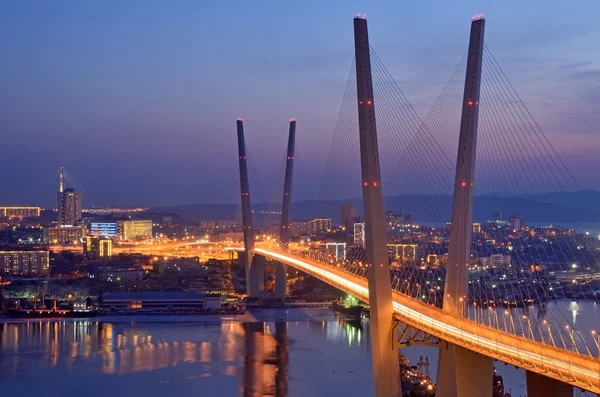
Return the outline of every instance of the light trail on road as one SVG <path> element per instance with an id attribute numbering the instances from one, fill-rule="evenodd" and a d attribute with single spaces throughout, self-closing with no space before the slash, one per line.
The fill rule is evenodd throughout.
<path id="1" fill-rule="evenodd" d="M 400 320 L 447 341 L 484 355 L 558 380 L 595 393 L 600 393 L 600 360 L 538 342 L 519 336 L 507 333 L 464 318 L 457 318 L 436 308 L 394 292 L 394 311 Z M 367 280 L 331 266 L 266 249 L 256 248 L 255 252 L 269 258 L 280 261 L 312 275 L 333 286 L 351 294 L 368 303 L 368 287 Z"/>

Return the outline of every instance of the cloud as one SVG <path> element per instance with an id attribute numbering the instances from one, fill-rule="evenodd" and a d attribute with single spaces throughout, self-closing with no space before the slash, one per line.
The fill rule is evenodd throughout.
<path id="1" fill-rule="evenodd" d="M 581 80 L 592 79 L 596 82 L 600 76 L 600 70 L 596 69 L 597 70 L 582 70 L 571 73 L 566 79 L 567 80 Z"/>

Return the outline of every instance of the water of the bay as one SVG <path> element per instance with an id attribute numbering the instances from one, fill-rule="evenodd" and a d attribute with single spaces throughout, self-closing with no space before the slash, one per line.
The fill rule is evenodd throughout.
<path id="1" fill-rule="evenodd" d="M 254 311 L 240 318 L 135 316 L 129 317 L 102 317 L 86 320 L 6 322 L 0 325 L 2 332 L 0 351 L 0 381 L 3 397 L 38 395 L 48 397 L 69 395 L 102 396 L 217 396 L 221 397 L 236 396 L 373 396 L 369 328 L 367 320 L 359 326 L 346 322 L 330 309 L 278 309 Z M 507 390 L 511 389 L 513 396 L 525 396 L 524 371 L 496 362 L 497 371 L 503 376 Z M 416 346 L 402 350 L 414 366 L 422 355 L 429 357 L 431 374 L 434 379 L 437 368 L 437 348 Z M 580 316 L 596 314 L 593 308 L 583 302 Z"/>

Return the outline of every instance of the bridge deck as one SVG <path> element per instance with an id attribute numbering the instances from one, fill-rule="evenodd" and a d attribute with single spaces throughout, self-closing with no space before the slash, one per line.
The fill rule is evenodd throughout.
<path id="1" fill-rule="evenodd" d="M 538 373 L 595 393 L 600 393 L 600 360 L 593 357 L 555 347 L 502 331 L 468 319 L 456 317 L 437 308 L 394 291 L 394 310 L 398 320 L 427 332 L 441 339 L 492 358 Z M 368 303 L 368 284 L 366 279 L 347 272 L 335 267 L 287 253 L 274 250 L 257 248 L 255 252 L 267 258 L 279 261 L 310 274 L 323 281 Z M 243 248 L 235 250 L 243 251 Z"/>

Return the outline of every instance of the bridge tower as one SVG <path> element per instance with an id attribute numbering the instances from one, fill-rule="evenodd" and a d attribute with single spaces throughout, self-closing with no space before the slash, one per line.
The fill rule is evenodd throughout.
<path id="1" fill-rule="evenodd" d="M 292 192 L 293 169 L 295 146 L 295 139 L 296 121 L 293 117 L 290 121 L 286 159 L 285 175 L 282 204 L 282 210 L 280 234 L 280 243 L 283 249 L 287 249 L 291 236 L 290 223 L 290 211 Z M 276 267 L 275 290 L 275 299 L 284 301 L 286 296 L 287 274 L 287 265 L 280 263 Z"/>
<path id="2" fill-rule="evenodd" d="M 260 293 L 258 278 L 258 270 L 255 265 L 254 260 L 254 233 L 253 229 L 251 203 L 249 193 L 249 185 L 247 161 L 243 124 L 243 120 L 238 117 L 237 124 L 238 150 L 239 156 L 240 185 L 241 189 L 241 200 L 242 212 L 243 234 L 244 246 L 245 250 L 243 254 L 238 254 L 243 257 L 246 273 L 247 293 L 249 297 L 259 297 Z"/>
<path id="3" fill-rule="evenodd" d="M 454 190 L 448 261 L 446 270 L 445 289 L 443 304 L 443 310 L 459 317 L 465 317 L 468 303 L 468 267 L 471 243 L 474 181 L 480 88 L 484 43 L 484 35 L 485 21 L 482 16 L 475 16 L 471 26 L 460 130 Z M 493 360 L 462 348 L 444 342 L 440 350 L 436 394 L 442 397 L 471 397 L 492 395 L 493 369 Z"/>
<path id="4" fill-rule="evenodd" d="M 394 348 L 393 331 L 394 324 L 392 296 L 386 234 L 378 148 L 370 54 L 367 24 L 366 19 L 357 16 L 354 20 L 354 30 L 357 90 L 362 179 L 362 189 L 365 224 L 365 243 L 368 268 L 368 277 L 372 357 L 374 374 L 375 395 L 379 397 L 395 397 L 401 395 L 398 354 Z"/>

